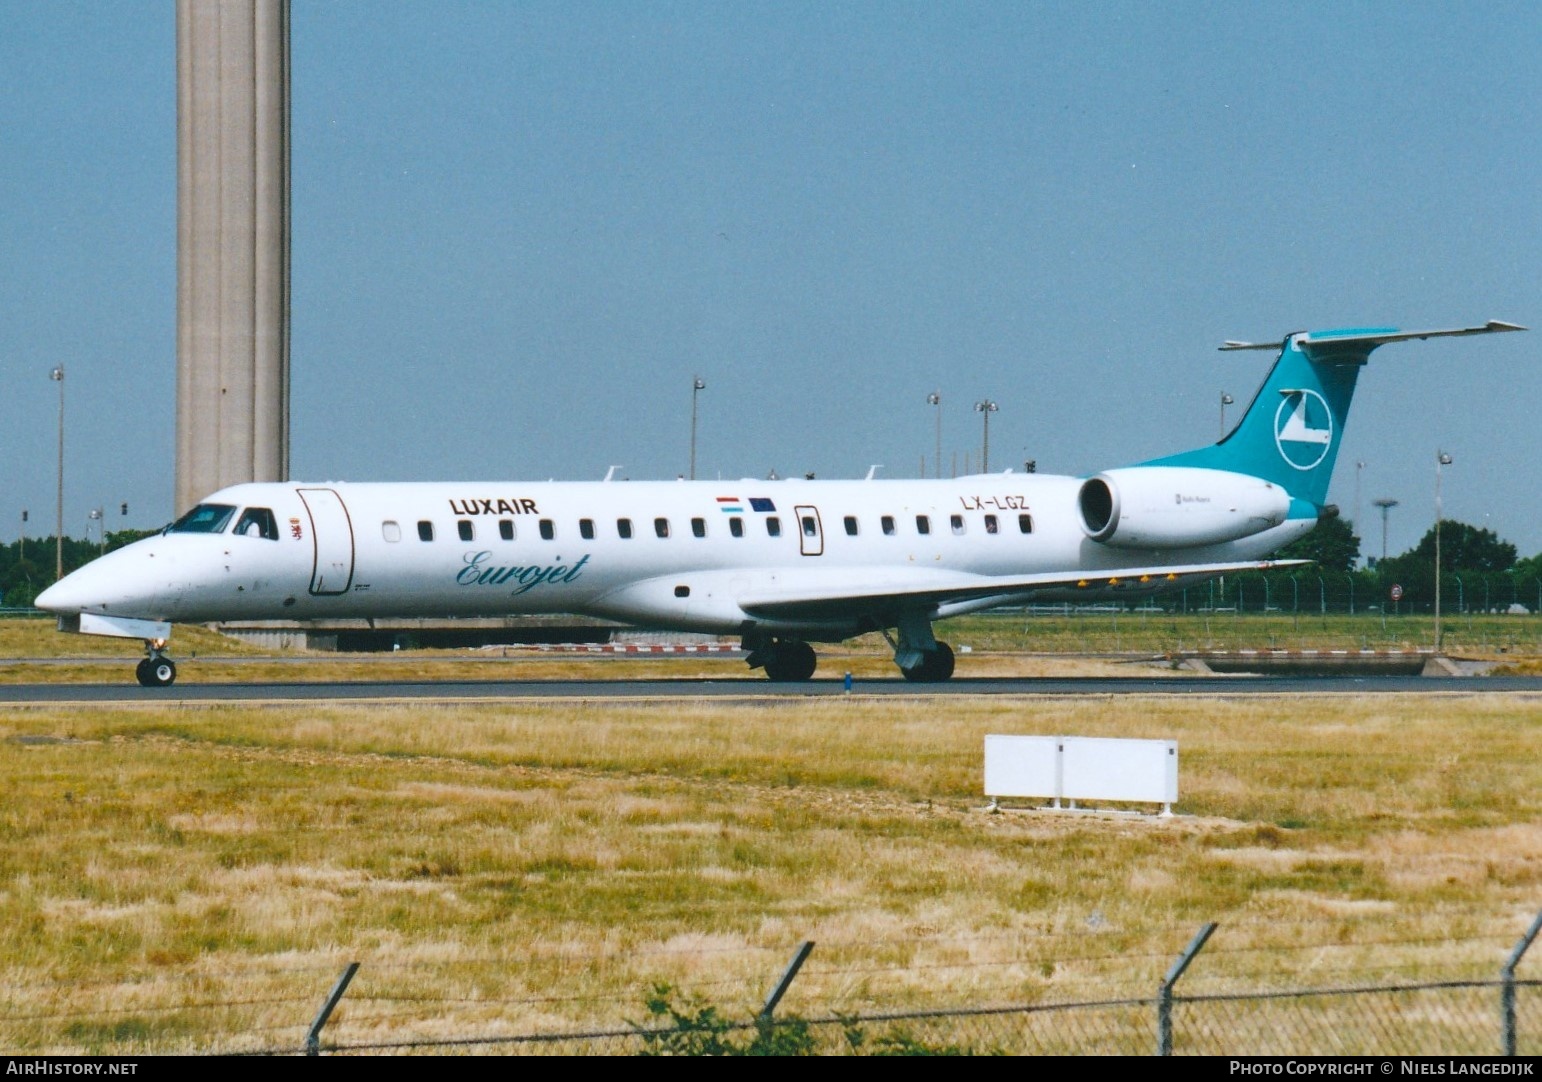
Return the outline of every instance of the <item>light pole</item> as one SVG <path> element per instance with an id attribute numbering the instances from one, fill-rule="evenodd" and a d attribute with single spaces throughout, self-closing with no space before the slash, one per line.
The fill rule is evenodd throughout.
<path id="1" fill-rule="evenodd" d="M 998 405 L 993 401 L 986 399 L 975 403 L 974 410 L 982 414 L 983 422 L 982 462 L 981 473 L 989 473 L 989 415 L 998 410 Z"/>
<path id="2" fill-rule="evenodd" d="M 1356 462 L 1355 487 L 1355 515 L 1352 521 L 1357 531 L 1360 526 L 1359 517 L 1361 509 L 1361 475 L 1366 463 L 1361 460 Z"/>
<path id="3" fill-rule="evenodd" d="M 1442 517 L 1441 496 L 1441 484 L 1442 466 L 1452 460 L 1443 452 L 1437 451 L 1435 470 L 1435 516 L 1434 539 L 1434 648 L 1436 653 L 1440 653 L 1441 643 L 1441 522 Z"/>
<path id="4" fill-rule="evenodd" d="M 1234 398 L 1229 394 L 1223 391 L 1220 395 L 1220 417 L 1219 438 L 1224 439 L 1226 432 L 1225 421 L 1226 407 L 1234 403 Z"/>
<path id="5" fill-rule="evenodd" d="M 50 378 L 59 384 L 58 431 L 58 459 L 56 521 L 56 581 L 63 578 L 62 542 L 63 538 L 64 467 L 64 367 L 61 363 L 51 371 Z"/>
<path id="6" fill-rule="evenodd" d="M 941 465 L 940 461 L 941 447 L 941 397 L 939 391 L 934 391 L 927 396 L 927 403 L 935 407 L 936 433 L 935 456 L 934 462 L 936 479 L 941 479 Z"/>
<path id="7" fill-rule="evenodd" d="M 1399 505 L 1399 501 L 1391 498 L 1380 498 L 1373 501 L 1373 505 L 1381 509 L 1383 529 L 1381 559 L 1384 564 L 1387 557 L 1387 531 L 1388 515 L 1391 509 Z"/>
<path id="8" fill-rule="evenodd" d="M 697 418 L 697 400 L 700 391 L 706 388 L 705 381 L 698 376 L 693 379 L 691 420 L 690 467 L 689 478 L 694 481 L 696 475 Z"/>
<path id="9" fill-rule="evenodd" d="M 25 535 L 30 512 L 26 509 L 21 510 L 19 541 L 19 560 L 25 560 Z"/>

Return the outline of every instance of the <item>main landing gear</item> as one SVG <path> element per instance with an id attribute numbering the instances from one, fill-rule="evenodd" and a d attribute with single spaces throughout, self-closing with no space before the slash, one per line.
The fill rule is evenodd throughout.
<path id="1" fill-rule="evenodd" d="M 784 639 L 769 639 L 750 645 L 750 652 L 746 660 L 751 668 L 763 667 L 768 679 L 777 682 L 804 682 L 811 678 L 818 663 L 814 649 L 802 640 Z"/>
<path id="2" fill-rule="evenodd" d="M 937 641 L 933 650 L 920 652 L 920 661 L 910 667 L 901 667 L 901 673 L 907 681 L 927 683 L 943 683 L 952 677 L 955 667 L 955 656 L 950 646 L 946 642 Z"/>
<path id="3" fill-rule="evenodd" d="M 898 640 L 885 631 L 884 636 L 894 650 L 894 659 L 906 681 L 926 683 L 943 683 L 952 677 L 955 667 L 955 656 L 950 646 L 934 637 L 929 619 L 919 614 L 910 614 L 901 618 L 897 626 Z"/>
<path id="4" fill-rule="evenodd" d="M 165 645 L 164 641 L 148 641 L 146 647 L 148 656 L 139 662 L 136 668 L 136 676 L 140 685 L 147 687 L 165 687 L 171 685 L 176 677 L 176 667 L 174 662 L 162 652 Z"/>
<path id="5" fill-rule="evenodd" d="M 894 661 L 907 681 L 922 683 L 940 683 L 949 680 L 955 672 L 955 656 L 951 647 L 933 636 L 929 619 L 924 615 L 902 617 L 897 628 L 897 637 L 886 630 L 882 633 L 894 650 Z M 815 672 L 817 660 L 813 647 L 801 639 L 769 637 L 762 634 L 745 634 L 743 645 L 747 653 L 746 662 L 750 668 L 763 668 L 768 678 L 775 682 L 801 682 L 809 680 Z"/>

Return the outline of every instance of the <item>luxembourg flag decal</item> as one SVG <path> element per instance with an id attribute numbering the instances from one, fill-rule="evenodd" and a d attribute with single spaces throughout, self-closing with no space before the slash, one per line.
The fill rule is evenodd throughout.
<path id="1" fill-rule="evenodd" d="M 743 508 L 738 497 L 730 497 L 720 496 L 715 499 L 722 512 L 729 514 L 743 514 Z"/>

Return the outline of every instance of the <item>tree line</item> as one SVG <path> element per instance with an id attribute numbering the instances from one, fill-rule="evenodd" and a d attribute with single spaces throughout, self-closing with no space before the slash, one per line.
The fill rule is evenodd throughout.
<path id="1" fill-rule="evenodd" d="M 1436 527 L 1432 525 L 1415 546 L 1398 555 L 1361 564 L 1361 541 L 1348 521 L 1336 517 L 1322 520 L 1311 532 L 1277 552 L 1276 559 L 1311 559 L 1312 565 L 1286 571 L 1227 576 L 1219 604 L 1211 607 L 1347 612 L 1378 610 L 1407 613 L 1432 612 L 1436 601 Z M 1439 526 L 1439 579 L 1442 611 L 1510 611 L 1517 606 L 1531 612 L 1542 611 L 1542 554 L 1519 560 L 1516 547 L 1490 530 L 1456 520 L 1443 520 Z M 1202 586 L 1188 590 L 1188 606 L 1193 609 L 1198 592 L 1206 592 L 1206 604 L 1216 589 Z"/>
<path id="2" fill-rule="evenodd" d="M 24 538 L 0 547 L 0 604 L 7 608 L 30 608 L 39 593 L 55 581 L 59 553 L 62 548 L 63 571 L 67 574 L 105 553 L 121 547 L 159 531 L 127 529 L 108 533 L 102 540 L 65 538 L 59 547 L 54 536 Z"/>

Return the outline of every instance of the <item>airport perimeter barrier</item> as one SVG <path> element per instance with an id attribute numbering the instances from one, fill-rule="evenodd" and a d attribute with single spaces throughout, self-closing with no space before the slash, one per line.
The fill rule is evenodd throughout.
<path id="1" fill-rule="evenodd" d="M 1512 987 L 1499 980 L 1248 992 L 1190 997 L 1179 995 L 1045 1004 L 729 1021 L 711 1012 L 684 1012 L 668 1025 L 640 1025 L 585 1031 L 370 1041 L 317 1042 L 311 1054 L 396 1053 L 534 1055 L 881 1055 L 904 1054 L 993 1055 L 1421 1056 L 1538 1056 L 1542 1051 L 1542 980 L 1516 981 Z M 254 1054 L 294 1055 L 300 1048 L 268 1048 Z M 1512 996 L 1509 1016 L 1504 1005 L 1507 986 Z"/>
<path id="2" fill-rule="evenodd" d="M 1376 618 L 1431 614 L 1434 601 L 1434 574 L 1429 571 L 1413 573 L 1366 570 L 1349 572 L 1311 568 L 1305 570 L 1234 573 L 1131 604 L 1097 603 L 1039 603 L 1015 607 L 1034 614 L 1156 611 L 1180 614 L 1277 613 L 1287 615 L 1358 615 Z M 1524 615 L 1542 614 L 1542 577 L 1514 573 L 1462 570 L 1441 572 L 1442 611 L 1449 616 L 1473 614 Z"/>
<path id="3" fill-rule="evenodd" d="M 407 997 L 361 979 L 360 963 L 348 964 L 306 1026 L 267 1014 L 268 1026 L 249 1018 L 238 1034 L 192 1034 L 183 1016 L 168 1047 L 118 1016 L 89 1043 L 89 1054 L 239 1054 L 265 1056 L 340 1054 L 497 1054 L 501 1056 L 717 1056 L 737 1054 L 816 1054 L 820 1056 L 864 1056 L 868 1054 L 952 1054 L 1166 1056 L 1389 1056 L 1542 1057 L 1542 982 L 1516 973 L 1542 927 L 1540 911 L 1493 976 L 1476 979 L 1358 981 L 1342 972 L 1336 984 L 1185 993 L 1184 977 L 1198 962 L 1217 925 L 1203 925 L 1154 988 L 1136 996 L 922 1010 L 779 1013 L 779 1006 L 815 945 L 802 942 L 756 1016 L 733 1019 L 703 1000 L 685 999 L 665 985 L 654 985 L 641 1018 L 599 1029 L 511 1032 L 497 1023 L 498 1000 Z M 93 1030 L 93 1020 L 75 1019 L 67 1027 L 78 1034 Z M 468 1005 L 479 1022 L 458 1022 L 452 1012 Z M 302 1001 L 283 997 L 290 1009 Z"/>
<path id="4" fill-rule="evenodd" d="M 775 1011 L 815 944 L 803 942 L 753 1021 L 733 1022 L 709 1006 L 679 1006 L 655 996 L 651 1014 L 667 1021 L 593 1033 L 416 1042 L 337 1043 L 331 1053 L 494 1048 L 501 1054 L 636 1056 L 722 1056 L 726 1054 L 817 1054 L 949 1054 L 955 1056 L 1288 1056 L 1536 1056 L 1542 1051 L 1542 980 L 1518 980 L 1515 971 L 1542 928 L 1540 911 L 1493 980 L 1460 980 L 1182 996 L 1179 983 L 1215 931 L 1214 922 L 1204 925 L 1169 968 L 1153 997 L 953 1010 L 815 1017 L 777 1016 Z M 358 965 L 345 970 L 307 1035 L 307 1054 L 322 1054 L 321 1029 Z"/>

